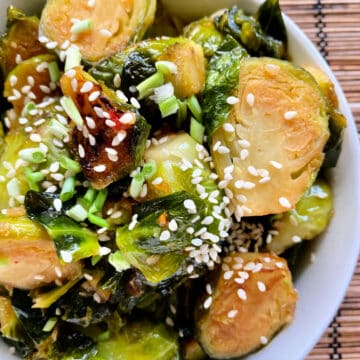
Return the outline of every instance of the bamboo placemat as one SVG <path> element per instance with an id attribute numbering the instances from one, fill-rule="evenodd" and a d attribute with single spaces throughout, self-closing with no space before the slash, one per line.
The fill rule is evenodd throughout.
<path id="1" fill-rule="evenodd" d="M 350 104 L 359 133 L 360 133 L 360 0 L 280 0 L 281 9 L 294 20 L 316 45 L 334 72 Z M 337 359 L 360 360 L 360 257 L 355 272 L 345 297 L 335 317 L 313 350 L 305 360 L 318 360 Z"/>

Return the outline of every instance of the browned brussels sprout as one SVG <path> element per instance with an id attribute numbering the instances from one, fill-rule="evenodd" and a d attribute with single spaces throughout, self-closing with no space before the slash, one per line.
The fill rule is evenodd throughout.
<path id="1" fill-rule="evenodd" d="M 64 74 L 61 79 L 61 87 L 65 96 L 62 100 L 63 106 L 68 109 L 67 113 L 76 125 L 73 130 L 72 139 L 72 146 L 75 157 L 81 165 L 84 175 L 88 178 L 95 189 L 101 189 L 113 182 L 127 175 L 140 163 L 149 131 L 149 127 L 144 118 L 139 115 L 132 106 L 121 102 L 112 91 L 101 85 L 79 67 L 77 67 Z"/>
<path id="2" fill-rule="evenodd" d="M 94 1 L 82 0 L 49 0 L 43 10 L 40 23 L 40 33 L 59 49 L 64 49 L 69 42 L 77 45 L 84 59 L 91 61 L 96 61 L 102 58 L 115 54 L 123 49 L 127 44 L 141 40 L 142 37 L 154 18 L 156 6 L 156 0 L 127 0 L 123 1 L 113 0 L 98 0 Z"/>
<path id="3" fill-rule="evenodd" d="M 8 9 L 8 30 L 5 36 L 2 37 L 0 41 L 0 66 L 3 73 L 4 77 L 20 62 L 34 56 L 47 53 L 47 51 L 38 40 L 38 33 L 39 19 L 34 16 L 28 17 L 22 12 L 11 5 Z"/>
<path id="4" fill-rule="evenodd" d="M 211 358 L 218 359 L 236 358 L 256 350 L 267 343 L 280 329 L 292 321 L 294 313 L 297 296 L 292 284 L 291 274 L 284 259 L 270 253 L 233 253 L 224 259 L 221 270 L 215 271 L 212 278 L 206 285 L 206 295 L 202 296 L 195 310 L 195 322 L 197 338 L 205 351 Z"/>
<path id="5" fill-rule="evenodd" d="M 313 183 L 324 158 L 324 148 L 329 136 L 327 109 L 326 102 L 315 80 L 308 72 L 285 61 L 269 58 L 247 58 L 240 61 L 238 87 L 225 93 L 221 83 L 221 72 L 217 78 L 216 68 L 208 79 L 205 91 L 204 117 L 211 136 L 211 150 L 217 172 L 220 177 L 221 183 L 232 200 L 232 208 L 237 218 L 245 215 L 257 216 L 284 212 L 293 208 L 307 188 Z M 219 112 L 211 117 L 209 110 L 213 111 L 218 98 L 224 99 L 226 97 L 228 112 Z"/>

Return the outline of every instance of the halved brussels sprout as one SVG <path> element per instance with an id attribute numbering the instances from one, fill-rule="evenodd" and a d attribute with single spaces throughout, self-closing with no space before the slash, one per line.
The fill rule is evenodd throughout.
<path id="1" fill-rule="evenodd" d="M 123 1 L 111 0 L 97 0 L 91 2 L 87 0 L 72 0 L 68 1 L 60 0 L 49 0 L 43 10 L 40 23 L 40 34 L 48 38 L 50 42 L 55 42 L 58 48 L 63 48 L 65 43 L 70 42 L 78 46 L 84 59 L 91 61 L 96 61 L 100 59 L 117 53 L 123 49 L 128 43 L 139 41 L 153 20 L 156 8 L 156 0 L 127 0 Z"/>
<path id="2" fill-rule="evenodd" d="M 308 72 L 285 61 L 268 58 L 245 58 L 240 64 L 238 86 L 226 100 L 233 106 L 229 113 L 219 113 L 210 117 L 209 111 L 204 111 L 205 122 L 211 132 L 211 150 L 216 170 L 227 189 L 227 193 L 232 199 L 232 209 L 238 218 L 244 215 L 255 216 L 280 213 L 293 208 L 306 189 L 313 183 L 324 158 L 324 148 L 329 136 L 327 109 L 326 102 L 315 80 Z M 211 96 L 222 90 L 222 84 L 210 83 L 209 88 L 205 92 L 206 105 L 211 108 Z"/>
<path id="3" fill-rule="evenodd" d="M 28 17 L 21 11 L 10 5 L 7 12 L 8 23 L 7 24 L 8 30 L 5 36 L 0 39 L 0 66 L 5 78 L 11 70 L 14 69 L 19 62 L 30 58 L 34 56 L 47 53 L 47 51 L 38 40 L 38 33 L 39 19 L 34 16 Z"/>
<path id="4" fill-rule="evenodd" d="M 16 112 L 20 114 L 25 104 L 29 102 L 38 103 L 42 102 L 45 97 L 54 97 L 60 92 L 56 85 L 56 84 L 51 81 L 51 77 L 48 69 L 49 64 L 56 61 L 56 56 L 51 54 L 43 54 L 28 59 L 22 62 L 13 69 L 7 76 L 4 86 L 4 95 L 13 106 Z"/>
<path id="5" fill-rule="evenodd" d="M 0 239 L 1 244 L 0 255 L 2 263 L 0 267 L 0 283 L 9 286 L 26 289 L 32 289 L 57 280 L 61 280 L 73 278 L 81 273 L 81 266 L 79 263 L 65 264 L 61 263 L 57 255 L 53 241 L 46 232 L 44 228 L 24 216 L 12 216 L 0 215 Z"/>
<path id="6" fill-rule="evenodd" d="M 233 253 L 224 259 L 222 268 L 212 274 L 213 278 L 206 284 L 206 295 L 200 297 L 200 301 L 195 309 L 195 324 L 197 338 L 205 351 L 211 358 L 218 359 L 236 358 L 256 350 L 267 343 L 281 328 L 291 322 L 293 318 L 297 296 L 292 284 L 291 274 L 284 259 L 270 253 Z"/>
<path id="7" fill-rule="evenodd" d="M 82 166 L 83 173 L 90 181 L 92 186 L 96 189 L 104 188 L 111 183 L 129 174 L 141 161 L 150 128 L 143 117 L 139 115 L 133 107 L 119 101 L 114 92 L 101 85 L 79 67 L 71 70 L 72 74 L 65 73 L 61 79 L 61 87 L 65 96 L 74 103 L 77 109 L 75 113 L 79 122 L 73 130 L 72 137 L 72 147 L 76 158 Z"/>
<path id="8" fill-rule="evenodd" d="M 333 213 L 333 203 L 331 189 L 329 185 L 323 180 L 318 179 L 304 194 L 296 204 L 295 208 L 289 211 L 273 216 L 271 222 L 273 230 L 278 231 L 272 237 L 272 241 L 267 245 L 267 249 L 280 254 L 288 248 L 303 240 L 311 240 L 324 231 L 328 224 Z"/>

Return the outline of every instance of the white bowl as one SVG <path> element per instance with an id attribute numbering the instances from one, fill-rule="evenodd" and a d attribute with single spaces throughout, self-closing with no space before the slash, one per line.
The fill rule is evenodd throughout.
<path id="1" fill-rule="evenodd" d="M 320 67 L 330 76 L 336 87 L 341 110 L 348 120 L 348 126 L 345 132 L 342 152 L 337 167 L 331 172 L 331 180 L 334 193 L 335 213 L 330 225 L 324 234 L 317 240 L 312 250 L 315 254 L 315 261 L 310 263 L 310 254 L 305 254 L 309 259 L 296 277 L 295 284 L 299 294 L 299 299 L 294 320 L 292 324 L 278 334 L 272 342 L 262 350 L 247 357 L 248 360 L 300 360 L 305 358 L 315 345 L 332 319 L 341 303 L 351 279 L 358 257 L 360 245 L 360 223 L 357 216 L 360 212 L 360 159 L 359 144 L 356 127 L 348 104 L 340 87 L 329 67 L 311 42 L 304 34 L 286 15 L 285 20 L 289 41 L 289 51 L 292 58 L 299 65 L 314 65 Z M 167 7 L 172 11 L 185 17 L 196 17 L 210 13 L 215 10 L 236 4 L 248 11 L 255 12 L 262 1 L 256 0 L 197 0 L 163 0 Z M 1 0 L 0 19 L 3 28 L 6 22 L 6 7 L 11 4 L 33 13 L 39 12 L 43 0 Z M 8 353 L 8 347 L 0 342 L 0 359 L 5 360 L 16 359 Z"/>

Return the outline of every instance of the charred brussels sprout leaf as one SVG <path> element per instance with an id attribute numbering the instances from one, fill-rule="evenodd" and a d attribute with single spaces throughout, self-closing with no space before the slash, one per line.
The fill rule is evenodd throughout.
<path id="1" fill-rule="evenodd" d="M 205 86 L 203 102 L 203 113 L 204 123 L 206 127 L 207 133 L 211 136 L 215 130 L 223 124 L 231 111 L 232 107 L 227 101 L 228 97 L 232 95 L 238 86 L 240 65 L 242 61 L 247 55 L 246 50 L 237 43 L 231 36 L 227 36 L 210 61 Z"/>
<path id="2" fill-rule="evenodd" d="M 92 256 L 97 255 L 99 251 L 99 245 L 97 235 L 90 230 L 80 226 L 81 225 L 65 215 L 60 211 L 55 210 L 53 206 L 53 201 L 56 195 L 45 193 L 38 193 L 34 191 L 30 191 L 26 194 L 25 201 L 25 206 L 29 217 L 33 220 L 43 225 L 46 229 L 49 235 L 54 241 L 58 255 L 64 262 L 70 262 Z"/>
<path id="3" fill-rule="evenodd" d="M 88 6 L 86 0 L 76 1 L 52 0 L 47 2 L 42 13 L 40 25 L 40 33 L 58 44 L 59 49 L 66 39 L 77 45 L 84 59 L 91 61 L 96 61 L 119 52 L 130 43 L 139 41 L 142 37 L 154 18 L 156 7 L 156 0 L 132 0 L 124 2 L 120 2 L 115 0 L 97 0 L 92 7 Z M 72 18 L 85 19 L 84 28 L 77 29 L 73 27 Z M 63 14 L 71 14 L 71 16 L 63 16 Z"/>
<path id="4" fill-rule="evenodd" d="M 279 255 L 288 248 L 303 240 L 311 240 L 324 231 L 330 220 L 333 213 L 333 201 L 330 187 L 324 180 L 317 180 L 305 193 L 300 199 L 293 210 L 281 214 L 275 215 L 272 219 L 272 228 L 277 231 L 277 235 L 274 235 L 270 244 L 268 244 L 267 248 Z"/>
<path id="5" fill-rule="evenodd" d="M 177 337 L 175 333 L 167 328 L 162 324 L 154 324 L 144 321 L 127 324 L 121 332 L 108 340 L 99 342 L 96 346 L 98 352 L 93 360 L 105 360 L 109 359 L 116 360 L 129 360 L 133 359 L 135 353 L 138 360 L 176 360 L 180 358 L 178 351 Z"/>
<path id="6" fill-rule="evenodd" d="M 238 274 L 226 280 L 225 270 L 220 267 L 211 274 L 212 278 L 208 282 L 212 289 L 211 297 L 204 291 L 195 308 L 195 318 L 196 336 L 204 350 L 211 358 L 218 359 L 235 358 L 243 356 L 263 346 L 261 341 L 262 337 L 270 340 L 281 328 L 291 322 L 293 318 L 297 297 L 297 293 L 292 284 L 292 277 L 285 260 L 271 253 L 252 253 L 232 253 L 228 257 L 232 261 L 226 262 L 230 270 Z M 212 299 L 211 303 L 208 299 Z"/>
<path id="7" fill-rule="evenodd" d="M 81 115 L 80 123 L 73 129 L 72 138 L 72 146 L 75 157 L 81 165 L 84 175 L 88 178 L 95 189 L 101 189 L 129 174 L 141 161 L 150 128 L 144 118 L 137 113 L 133 107 L 120 101 L 113 91 L 98 83 L 89 75 L 78 67 L 73 78 L 77 80 L 77 88 L 73 88 L 71 79 L 65 74 L 61 79 L 61 87 L 65 95 L 72 99 Z M 94 93 L 99 95 L 94 99 L 90 98 Z M 91 87 L 89 91 L 83 91 L 87 86 Z"/>

